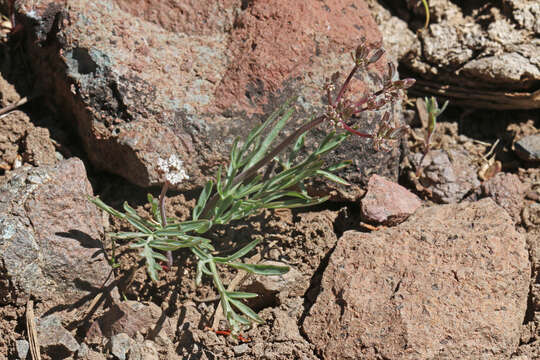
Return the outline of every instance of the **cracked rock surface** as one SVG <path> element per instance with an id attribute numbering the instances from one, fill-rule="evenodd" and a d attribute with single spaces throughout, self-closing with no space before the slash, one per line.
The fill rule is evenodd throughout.
<path id="1" fill-rule="evenodd" d="M 329 0 L 308 5 L 301 2 L 266 1 L 244 2 L 228 0 L 217 2 L 208 0 L 184 2 L 106 0 L 98 2 L 83 0 L 69 1 L 69 8 L 63 8 L 60 1 L 49 0 L 38 3 L 23 0 L 20 6 L 21 18 L 29 32 L 26 41 L 33 69 L 43 80 L 42 86 L 49 99 L 63 110 L 67 118 L 76 123 L 77 131 L 94 166 L 120 175 L 137 185 L 145 187 L 158 185 L 161 181 L 155 167 L 158 158 L 176 154 L 185 160 L 191 180 L 182 184 L 182 190 L 193 189 L 202 185 L 226 158 L 231 142 L 238 136 L 242 136 L 292 95 L 299 95 L 298 117 L 291 120 L 289 130 L 323 108 L 323 83 L 337 70 L 345 74 L 351 69 L 350 54 L 363 36 L 370 45 L 380 42 L 381 36 L 364 2 L 354 4 L 345 0 Z M 337 160 L 356 158 L 356 166 L 341 173 L 353 186 L 339 188 L 341 197 L 354 201 L 362 194 L 358 185 L 367 182 L 367 174 L 377 173 L 396 180 L 399 150 L 386 153 L 372 151 L 370 142 L 355 138 L 332 157 Z M 372 129 L 380 114 L 371 114 L 358 121 L 367 129 Z M 358 84 L 354 91 L 367 87 L 377 91 L 381 86 L 367 76 L 366 81 Z M 386 70 L 386 61 L 384 57 L 370 71 L 380 75 Z M 326 132 L 318 129 L 316 139 L 321 139 Z M 317 140 L 308 140 L 307 147 L 314 147 Z"/>
<path id="2" fill-rule="evenodd" d="M 497 3 L 478 1 L 457 2 L 448 0 L 429 1 L 430 23 L 424 30 L 425 9 L 413 1 L 388 1 L 385 7 L 373 0 L 369 4 L 382 31 L 385 44 L 399 60 L 400 64 L 418 78 L 413 92 L 447 97 L 452 103 L 483 108 L 510 109 L 540 108 L 540 91 L 538 86 L 540 82 L 540 5 L 537 1 L 505 0 Z"/>
<path id="3" fill-rule="evenodd" d="M 321 292 L 303 324 L 304 331 L 325 359 L 388 359 L 478 358 L 485 356 L 495 359 L 509 358 L 519 344 L 522 323 L 527 305 L 530 270 L 525 237 L 516 231 L 509 215 L 490 198 L 478 202 L 435 206 L 419 210 L 404 223 L 396 227 L 368 234 L 352 231 L 346 232 L 338 241 L 322 279 Z"/>

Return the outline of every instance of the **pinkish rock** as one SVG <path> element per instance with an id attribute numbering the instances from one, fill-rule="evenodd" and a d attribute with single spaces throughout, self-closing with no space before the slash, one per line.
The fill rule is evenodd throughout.
<path id="1" fill-rule="evenodd" d="M 526 312 L 530 273 L 530 268 L 524 236 L 517 232 L 509 215 L 489 198 L 478 202 L 421 208 L 405 222 L 395 227 L 372 233 L 346 232 L 338 242 L 323 276 L 320 293 L 303 324 L 304 332 L 325 359 L 484 359 L 508 359 L 519 344 L 522 322 Z"/>
<path id="2" fill-rule="evenodd" d="M 135 337 L 137 332 L 146 335 L 154 328 L 162 314 L 162 310 L 155 304 L 151 302 L 145 304 L 135 301 L 128 301 L 126 302 L 118 302 L 112 305 L 104 315 L 98 319 L 98 322 L 102 333 L 109 337 L 117 334 L 124 333 L 131 337 Z"/>
<path id="3" fill-rule="evenodd" d="M 373 175 L 370 179 L 368 185 L 367 193 L 361 201 L 362 215 L 365 221 L 389 225 L 395 225 L 404 221 L 422 205 L 421 201 L 417 196 L 398 184 L 377 175 Z"/>
<path id="4" fill-rule="evenodd" d="M 48 165 L 52 165 L 56 163 L 55 148 L 51 140 L 49 130 L 45 128 L 36 127 L 32 127 L 27 133 L 23 141 L 25 149 L 23 156 L 25 161 L 36 166 Z"/>
<path id="5" fill-rule="evenodd" d="M 0 273 L 10 279 L 11 287 L 7 289 L 0 289 L 0 294 L 6 294 L 0 302 L 10 302 L 23 303 L 31 296 L 52 307 L 59 304 L 72 304 L 89 294 L 89 290 L 100 288 L 104 285 L 111 269 L 103 254 L 101 240 L 103 233 L 102 217 L 97 208 L 86 198 L 92 194 L 91 186 L 86 176 L 84 164 L 78 158 L 72 158 L 51 166 L 44 166 L 37 168 L 21 168 L 10 173 L 0 186 Z"/>
<path id="6" fill-rule="evenodd" d="M 517 175 L 506 173 L 498 173 L 497 175 L 482 184 L 482 189 L 485 195 L 490 197 L 498 204 L 507 211 L 515 222 L 521 221 L 521 211 L 523 207 L 524 196 L 527 189 L 526 185 L 522 183 Z"/>
<path id="7" fill-rule="evenodd" d="M 380 43 L 381 37 L 364 1 L 328 0 L 311 3 L 274 0 L 262 1 L 205 0 L 184 2 L 104 0 L 97 7 L 92 0 L 72 0 L 68 10 L 61 8 L 63 1 L 51 0 L 38 2 L 23 0 L 20 5 L 20 21 L 24 23 L 30 62 L 48 96 L 74 124 L 93 165 L 122 176 L 140 186 L 158 185 L 161 181 L 156 169 L 156 160 L 175 153 L 186 161 L 190 180 L 180 185 L 185 190 L 198 187 L 225 162 L 233 139 L 246 133 L 293 94 L 299 96 L 298 116 L 291 121 L 287 131 L 324 107 L 321 90 L 327 78 L 339 70 L 343 76 L 351 69 L 350 53 L 364 36 L 369 44 Z M 337 161 L 355 157 L 356 165 L 340 174 L 354 184 L 350 187 L 339 187 L 341 196 L 353 200 L 361 193 L 359 183 L 366 183 L 365 173 L 379 173 L 396 180 L 398 171 L 399 151 L 372 153 L 370 141 L 354 137 L 331 157 Z M 367 114 L 358 121 L 366 130 L 373 129 L 380 115 Z M 368 76 L 365 84 L 356 86 L 355 91 L 368 87 L 377 91 L 381 84 L 373 84 Z M 383 57 L 371 71 L 381 75 L 386 61 Z M 318 130 L 316 139 L 309 139 L 306 145 L 311 148 L 326 134 Z"/>
<path id="8" fill-rule="evenodd" d="M 36 166 L 47 165 L 51 165 L 56 162 L 55 153 L 55 148 L 50 138 L 49 130 L 45 128 L 35 126 L 24 112 L 16 110 L 4 115 L 0 119 L 0 170 L 8 170 L 15 169 L 21 165 L 15 165 L 22 160 Z M 0 91 L 6 90 L 2 86 L 4 80 L 0 78 Z"/>

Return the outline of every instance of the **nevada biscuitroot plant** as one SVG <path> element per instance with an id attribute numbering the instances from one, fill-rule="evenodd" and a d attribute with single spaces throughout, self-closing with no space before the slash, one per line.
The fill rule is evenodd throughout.
<path id="1" fill-rule="evenodd" d="M 243 300 L 258 296 L 254 293 L 227 290 L 223 283 L 219 268 L 226 266 L 258 275 L 280 275 L 289 271 L 287 266 L 245 263 L 240 260 L 259 244 L 260 240 L 255 240 L 228 255 L 216 256 L 212 240 L 204 235 L 217 225 L 224 225 L 234 220 L 244 219 L 265 209 L 294 208 L 316 205 L 326 201 L 328 197 L 314 197 L 309 195 L 304 185 L 306 180 L 316 177 L 322 177 L 341 184 L 348 184 L 335 173 L 348 165 L 350 161 L 327 165 L 323 156 L 336 148 L 352 134 L 369 139 L 376 150 L 386 150 L 401 137 L 407 128 L 393 123 L 389 112 L 385 112 L 373 133 L 365 133 L 358 130 L 358 115 L 366 111 L 381 110 L 400 98 L 404 90 L 414 83 L 413 79 L 395 80 L 395 67 L 389 63 L 387 72 L 380 81 L 380 90 L 356 96 L 350 93 L 350 84 L 356 76 L 368 73 L 370 65 L 380 59 L 384 52 L 381 48 L 361 44 L 352 55 L 353 67 L 341 86 L 336 87 L 339 76 L 335 74 L 325 87 L 328 103 L 322 114 L 313 117 L 284 139 L 278 142 L 278 135 L 294 113 L 294 98 L 290 100 L 268 117 L 266 121 L 252 130 L 243 142 L 238 139 L 232 145 L 228 167 L 218 169 L 215 179 L 206 183 L 191 214 L 191 221 L 180 221 L 166 216 L 164 204 L 168 187 L 188 178 L 182 162 L 176 155 L 159 161 L 158 170 L 162 173 L 164 185 L 158 199 L 148 194 L 148 201 L 151 207 L 151 217 L 143 218 L 125 202 L 123 212 L 110 207 L 98 198 L 91 198 L 92 202 L 112 216 L 126 220 L 134 229 L 130 232 L 111 233 L 112 238 L 131 241 L 131 247 L 140 250 L 140 256 L 145 259 L 147 271 L 151 279 L 156 281 L 164 263 L 172 264 L 171 252 L 181 249 L 189 250 L 197 259 L 195 284 L 200 285 L 204 276 L 210 276 L 219 295 L 223 313 L 228 322 L 233 336 L 254 323 L 263 323 L 262 319 Z M 331 125 L 328 134 L 313 151 L 300 156 L 304 147 L 304 139 L 308 132 L 323 123 Z M 265 170 L 270 164 L 276 165 L 270 176 Z"/>

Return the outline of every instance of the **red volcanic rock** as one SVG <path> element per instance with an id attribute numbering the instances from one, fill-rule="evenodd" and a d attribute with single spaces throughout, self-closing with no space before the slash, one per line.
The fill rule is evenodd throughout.
<path id="1" fill-rule="evenodd" d="M 530 265 L 524 236 L 516 231 L 509 215 L 489 198 L 478 202 L 436 206 L 420 209 L 405 222 L 395 227 L 371 233 L 347 231 L 338 242 L 322 278 L 321 291 L 303 324 L 306 335 L 325 359 L 476 359 L 481 358 L 508 359 L 519 345 L 522 323 L 527 306 L 530 274 Z"/>
<path id="2" fill-rule="evenodd" d="M 368 185 L 367 193 L 361 201 L 362 211 L 362 216 L 366 221 L 390 225 L 395 225 L 404 221 L 421 206 L 422 202 L 418 197 L 403 187 L 396 183 L 389 181 L 382 177 L 374 174 L 370 179 Z"/>
<path id="3" fill-rule="evenodd" d="M 484 194 L 490 197 L 498 204 L 507 211 L 515 222 L 521 222 L 521 217 L 520 215 L 524 205 L 524 199 L 527 186 L 521 182 L 518 176 L 514 174 L 504 173 L 500 173 L 495 176 L 484 183 L 483 182 L 482 189 Z"/>
<path id="4" fill-rule="evenodd" d="M 369 45 L 381 43 L 381 36 L 364 2 L 347 0 L 303 1 L 258 0 L 254 1 L 211 0 L 174 2 L 155 0 L 103 0 L 98 4 L 89 0 L 71 0 L 68 9 L 61 8 L 63 1 L 43 0 L 37 6 L 32 0 L 21 1 L 19 17 L 27 30 L 26 41 L 32 67 L 41 80 L 48 97 L 74 125 L 93 165 L 122 176 L 140 186 L 158 185 L 161 181 L 156 169 L 156 160 L 176 153 L 185 161 L 190 180 L 180 185 L 179 189 L 192 189 L 200 186 L 226 160 L 233 138 L 244 135 L 292 95 L 299 95 L 297 116 L 290 120 L 289 131 L 324 108 L 322 85 L 336 71 L 342 72 L 341 81 L 352 66 L 350 54 L 364 37 Z M 355 166 L 340 173 L 354 185 L 338 188 L 342 198 L 356 199 L 361 195 L 360 184 L 368 183 L 364 174 L 378 173 L 397 180 L 399 152 L 373 153 L 369 140 L 354 138 L 329 157 L 336 160 L 355 159 Z M 372 130 L 380 114 L 367 114 L 358 120 L 364 130 Z M 366 75 L 366 83 L 356 82 L 353 88 L 356 93 L 368 87 L 376 91 L 381 87 Z M 386 68 L 384 57 L 369 70 L 380 75 Z M 319 131 L 306 142 L 309 149 L 325 135 Z"/>

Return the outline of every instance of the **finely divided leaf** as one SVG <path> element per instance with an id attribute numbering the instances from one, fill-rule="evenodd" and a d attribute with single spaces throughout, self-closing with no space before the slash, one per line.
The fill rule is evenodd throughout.
<path id="1" fill-rule="evenodd" d="M 261 275 L 268 275 L 266 276 L 275 275 L 283 275 L 289 271 L 289 267 L 285 266 L 280 266 L 264 264 L 255 264 L 233 263 L 227 263 L 229 266 L 256 274 Z"/>

